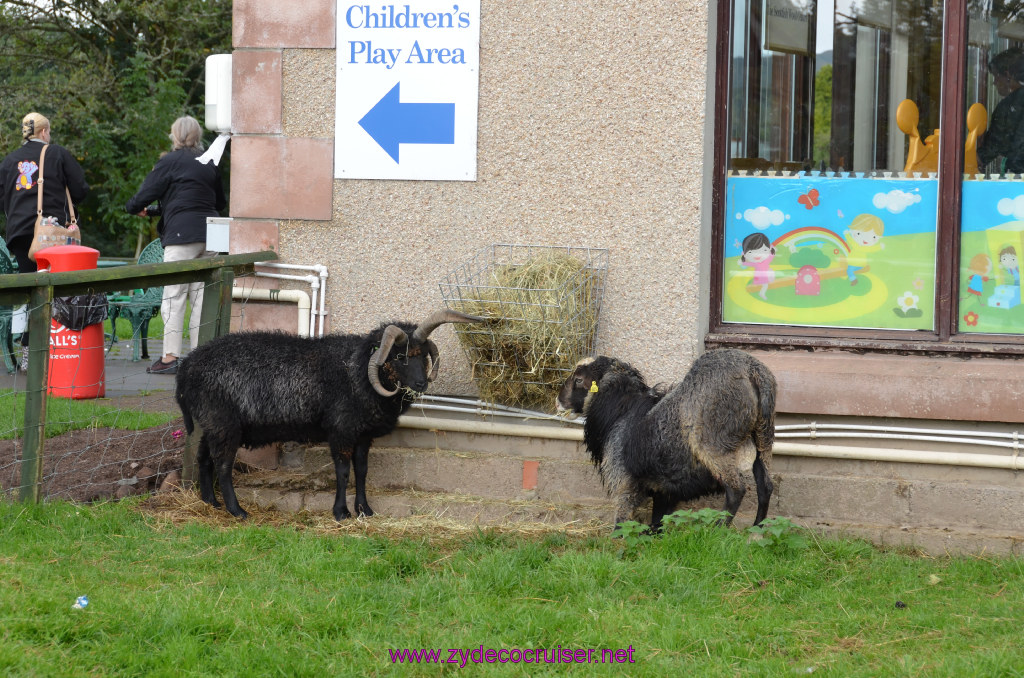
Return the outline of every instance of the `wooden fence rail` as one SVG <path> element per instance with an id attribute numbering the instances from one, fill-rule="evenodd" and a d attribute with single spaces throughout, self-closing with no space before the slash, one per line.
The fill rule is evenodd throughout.
<path id="1" fill-rule="evenodd" d="M 215 285 L 220 294 L 205 294 L 201 311 L 201 322 L 198 340 L 200 344 L 229 331 L 232 287 L 235 276 L 253 273 L 255 262 L 277 259 L 274 252 L 257 252 L 183 261 L 54 273 L 44 272 L 8 275 L 0 275 L 0 305 L 14 306 L 28 303 L 29 309 L 30 355 L 47 355 L 49 350 L 51 307 L 53 298 L 203 281 L 211 291 Z M 21 474 L 20 500 L 35 502 L 39 500 L 42 477 L 45 436 L 46 392 L 48 360 L 31 360 L 26 377 L 26 396 Z M 194 478 L 196 441 L 198 436 L 194 433 L 186 445 L 183 462 L 183 480 L 190 484 Z"/>

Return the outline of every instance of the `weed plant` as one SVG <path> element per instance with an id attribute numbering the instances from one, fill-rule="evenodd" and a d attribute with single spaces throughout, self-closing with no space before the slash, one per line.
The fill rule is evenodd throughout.
<path id="1" fill-rule="evenodd" d="M 1024 676 L 1024 655 L 1020 641 L 1024 594 L 1024 562 L 1014 557 L 927 557 L 908 551 L 880 550 L 862 541 L 823 538 L 779 522 L 765 528 L 761 546 L 748 531 L 719 526 L 711 515 L 679 517 L 663 535 L 635 541 L 551 532 L 529 536 L 492 530 L 457 533 L 425 529 L 420 537 L 392 537 L 380 530 L 310 525 L 299 513 L 290 527 L 221 520 L 172 521 L 131 501 L 94 505 L 0 503 L 0 676 L 433 676 L 437 675 L 594 676 L 781 676 L 811 674 L 837 676 Z M 448 648 L 633 649 L 634 664 L 467 664 L 393 663 L 390 650 L 436 648 L 448 659 Z M 792 532 L 806 538 L 802 546 L 783 538 Z M 80 610 L 72 606 L 84 594 L 90 602 Z"/>

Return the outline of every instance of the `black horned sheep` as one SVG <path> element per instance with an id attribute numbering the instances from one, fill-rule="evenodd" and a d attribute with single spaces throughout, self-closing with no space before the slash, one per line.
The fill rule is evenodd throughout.
<path id="1" fill-rule="evenodd" d="M 662 518 L 680 502 L 725 490 L 725 509 L 734 518 L 752 478 L 756 484 L 758 504 L 754 525 L 765 519 L 773 487 L 769 472 L 774 436 L 776 381 L 769 369 L 754 357 L 740 350 L 723 349 L 706 352 L 694 362 L 682 382 L 669 389 L 648 387 L 639 371 L 618 359 L 602 356 L 580 361 L 557 395 L 557 410 L 585 414 L 584 442 L 606 488 L 620 499 L 615 524 L 627 519 L 647 497 L 653 497 L 652 530 L 660 529 Z"/>
<path id="2" fill-rule="evenodd" d="M 369 516 L 374 515 L 366 499 L 365 484 L 369 449 L 374 438 L 390 433 L 416 396 L 426 390 L 438 371 L 438 348 L 428 337 L 442 323 L 477 322 L 485 319 L 442 309 L 417 325 L 401 322 L 385 324 L 366 334 L 336 334 L 310 339 L 280 332 L 260 331 L 227 334 L 198 347 L 182 360 L 177 371 L 175 397 L 182 412 L 186 430 L 190 435 L 198 424 L 202 435 L 196 452 L 201 499 L 219 509 L 212 482 L 216 471 L 226 510 L 242 519 L 248 514 L 239 506 L 232 483 L 232 471 L 237 449 L 287 441 L 328 442 L 335 469 L 337 491 L 332 511 L 336 521 L 351 517 L 346 500 L 350 460 L 355 472 L 355 513 Z"/>

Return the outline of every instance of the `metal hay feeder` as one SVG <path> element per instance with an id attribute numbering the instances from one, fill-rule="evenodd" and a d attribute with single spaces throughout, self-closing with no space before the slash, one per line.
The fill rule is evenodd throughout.
<path id="1" fill-rule="evenodd" d="M 496 319 L 490 324 L 455 325 L 459 340 L 473 369 L 473 377 L 484 400 L 520 407 L 551 410 L 556 392 L 580 359 L 593 353 L 600 308 L 608 266 L 609 250 L 599 248 L 496 244 L 479 251 L 467 262 L 450 273 L 440 286 L 445 305 L 450 309 Z"/>

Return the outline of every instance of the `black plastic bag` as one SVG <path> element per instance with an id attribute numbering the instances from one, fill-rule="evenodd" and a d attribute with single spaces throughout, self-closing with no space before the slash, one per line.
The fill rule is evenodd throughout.
<path id="1" fill-rule="evenodd" d="M 108 316 L 108 306 L 107 297 L 103 294 L 90 294 L 67 297 L 57 297 L 52 300 L 52 317 L 67 328 L 79 332 L 87 326 L 103 322 Z"/>

